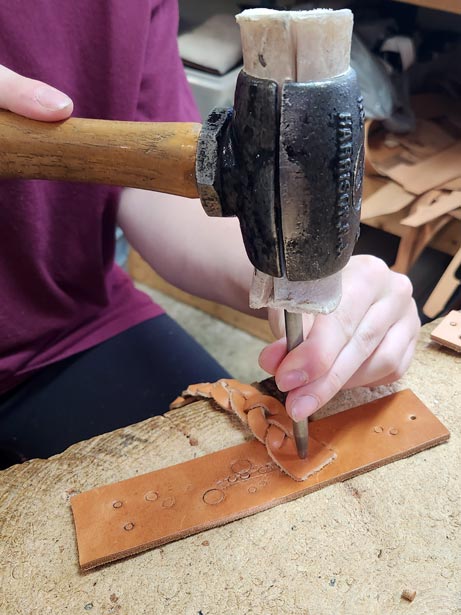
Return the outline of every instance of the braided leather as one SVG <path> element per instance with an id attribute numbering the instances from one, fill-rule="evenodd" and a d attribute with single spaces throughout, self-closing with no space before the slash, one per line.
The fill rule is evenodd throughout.
<path id="1" fill-rule="evenodd" d="M 281 402 L 274 397 L 263 393 L 251 385 L 245 384 L 233 379 L 221 379 L 214 383 L 200 383 L 191 385 L 176 399 L 170 405 L 170 409 L 178 408 L 193 402 L 201 398 L 212 399 L 224 410 L 237 416 L 251 431 L 257 440 L 264 444 L 270 457 L 282 470 L 294 479 L 299 481 L 304 480 L 335 459 L 336 455 L 333 451 L 310 437 L 308 456 L 305 460 L 299 459 L 294 440 L 292 422 Z"/>

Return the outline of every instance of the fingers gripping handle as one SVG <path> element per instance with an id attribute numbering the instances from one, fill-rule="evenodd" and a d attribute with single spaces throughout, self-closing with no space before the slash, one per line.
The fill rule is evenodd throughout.
<path id="1" fill-rule="evenodd" d="M 98 120 L 74 118 L 61 122 L 45 123 L 21 117 L 7 111 L 0 111 L 0 177 L 9 178 L 62 180 L 76 182 L 108 184 L 146 189 L 189 197 L 198 197 L 195 176 L 195 165 L 197 142 L 201 125 L 196 123 L 152 123 Z"/>

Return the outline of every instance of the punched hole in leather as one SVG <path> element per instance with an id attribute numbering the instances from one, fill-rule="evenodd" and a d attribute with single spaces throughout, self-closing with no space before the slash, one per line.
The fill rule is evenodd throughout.
<path id="1" fill-rule="evenodd" d="M 171 542 L 267 509 L 413 454 L 446 441 L 449 437 L 449 431 L 410 390 L 406 390 L 310 423 L 311 453 L 308 460 L 297 460 L 304 465 L 301 470 L 308 477 L 304 480 L 295 480 L 280 469 L 286 462 L 293 463 L 292 439 L 277 425 L 269 424 L 265 434 L 264 444 L 257 439 L 182 463 L 116 483 L 96 488 L 72 497 L 71 502 L 77 537 L 80 567 L 84 570 Z M 200 386 L 192 391 L 206 398 L 211 391 Z M 248 416 L 239 403 L 233 402 L 238 411 Z M 277 455 L 276 462 L 271 455 L 272 445 Z M 227 411 L 232 411 L 229 395 L 228 404 Z M 264 413 L 268 421 L 274 414 Z"/>

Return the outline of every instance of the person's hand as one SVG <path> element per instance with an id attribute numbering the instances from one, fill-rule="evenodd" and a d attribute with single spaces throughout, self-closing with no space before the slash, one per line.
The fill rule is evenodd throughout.
<path id="1" fill-rule="evenodd" d="M 32 119 L 46 121 L 57 121 L 65 119 L 71 115 L 73 108 L 72 100 L 68 96 L 56 89 L 42 82 L 24 77 L 0 65 L 0 108 L 5 109 Z"/>
<path id="2" fill-rule="evenodd" d="M 287 355 L 285 337 L 266 347 L 261 353 L 259 361 L 262 368 L 274 376 L 279 389 L 288 393 L 286 404 L 287 411 L 294 420 L 300 420 L 309 416 L 331 399 L 339 390 L 361 386 L 375 386 L 389 383 L 401 377 L 409 366 L 416 344 L 420 323 L 415 303 L 412 298 L 412 285 L 406 276 L 391 272 L 383 261 L 371 256 L 356 256 L 351 258 L 343 273 L 343 290 L 341 303 L 332 314 L 304 317 L 305 341 Z M 282 334 L 282 311 L 273 312 L 270 318 L 275 333 Z"/>

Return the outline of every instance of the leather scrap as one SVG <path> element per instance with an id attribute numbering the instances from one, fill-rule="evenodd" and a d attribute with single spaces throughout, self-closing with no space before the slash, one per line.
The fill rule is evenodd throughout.
<path id="1" fill-rule="evenodd" d="M 461 191 L 452 191 L 438 197 L 434 203 L 430 203 L 424 207 L 419 207 L 408 216 L 401 220 L 401 224 L 412 227 L 418 227 L 424 224 L 432 221 L 460 207 L 461 207 Z M 427 194 L 433 193 L 438 191 L 431 191 Z"/>
<path id="2" fill-rule="evenodd" d="M 410 226 L 403 229 L 395 262 L 391 270 L 401 273 L 407 274 L 415 263 L 425 248 L 441 229 L 451 222 L 451 217 L 448 215 L 441 215 L 437 214 L 431 220 L 416 226 Z M 443 199 L 443 193 L 439 190 L 432 190 L 416 198 L 415 202 L 412 204 L 408 218 L 419 218 L 434 207 L 438 206 L 439 199 Z"/>
<path id="3" fill-rule="evenodd" d="M 440 189 L 447 190 L 461 190 L 461 178 L 459 177 L 458 177 L 454 179 L 447 182 L 441 186 L 440 185 Z"/>
<path id="4" fill-rule="evenodd" d="M 444 215 L 422 225 L 417 227 L 409 227 L 404 229 L 400 242 L 395 262 L 391 270 L 399 273 L 408 274 L 411 269 L 423 251 L 430 243 L 440 230 L 450 223 L 451 219 L 450 215 Z"/>
<path id="5" fill-rule="evenodd" d="M 419 195 L 458 177 L 460 172 L 461 152 L 461 142 L 456 142 L 454 145 L 413 165 L 401 164 L 395 166 L 390 169 L 387 169 L 386 174 L 392 179 L 400 184 L 407 191 Z"/>
<path id="6" fill-rule="evenodd" d="M 443 309 L 461 283 L 461 279 L 457 278 L 457 273 L 461 264 L 461 248 L 459 248 L 430 295 L 423 307 L 424 314 L 431 318 L 435 318 Z"/>
<path id="7" fill-rule="evenodd" d="M 421 451 L 445 441 L 449 438 L 448 430 L 409 389 L 345 411 L 311 422 L 310 431 L 321 452 L 326 448 L 335 452 L 336 458 L 303 481 L 295 481 L 281 471 L 268 454 L 266 447 L 254 440 L 182 463 L 116 483 L 96 488 L 74 496 L 70 499 L 76 530 L 80 567 L 85 570 L 251 515 Z M 309 461 L 314 469 L 317 463 L 316 452 L 312 449 Z M 291 440 L 283 437 L 281 447 L 288 446 Z M 207 390 L 198 388 L 195 392 L 206 396 Z M 267 438 L 271 439 L 274 425 L 270 425 Z"/>
<path id="8" fill-rule="evenodd" d="M 431 333 L 431 339 L 444 346 L 461 353 L 461 311 L 452 310 Z"/>
<path id="9" fill-rule="evenodd" d="M 386 215 L 399 212 L 410 204 L 415 200 L 415 195 L 407 192 L 399 185 L 393 182 L 389 182 L 365 199 L 362 204 L 361 219 L 362 221 L 379 216 Z"/>
<path id="10" fill-rule="evenodd" d="M 430 94 L 412 96 L 412 105 L 416 118 L 416 126 L 412 132 L 404 134 L 389 133 L 378 120 L 367 121 L 365 127 L 365 172 L 367 179 L 364 185 L 364 195 L 361 221 L 400 236 L 399 249 L 392 270 L 403 273 L 408 273 L 428 245 L 438 236 L 438 243 L 451 253 L 461 217 L 461 114 L 458 102 L 450 97 Z M 423 307 L 423 313 L 433 319 L 441 313 L 461 282 L 456 276 L 456 269 L 460 263 L 458 253 L 454 257 Z"/>
<path id="11" fill-rule="evenodd" d="M 432 121 L 423 119 L 417 119 L 413 132 L 393 135 L 399 143 L 416 155 L 421 158 L 425 158 L 438 153 L 451 146 L 456 142 L 456 139 L 446 131 L 443 127 Z"/>
<path id="12" fill-rule="evenodd" d="M 395 148 L 391 148 L 386 145 L 386 134 L 382 128 L 381 122 L 374 120 L 366 120 L 365 125 L 365 159 L 364 163 L 366 176 L 371 176 L 376 175 L 385 177 L 388 176 L 387 170 L 402 162 L 402 155 L 404 148 L 397 143 Z"/>
<path id="13" fill-rule="evenodd" d="M 256 439 L 265 445 L 269 455 L 279 468 L 295 480 L 306 480 L 313 472 L 311 458 L 314 450 L 317 461 L 315 471 L 334 460 L 336 455 L 333 451 L 310 438 L 308 443 L 309 459 L 302 460 L 298 458 L 294 439 L 292 421 L 288 415 L 284 406 L 279 400 L 272 396 L 263 394 L 256 388 L 233 379 L 221 379 L 214 383 L 202 383 L 191 385 L 175 400 L 170 405 L 170 409 L 178 408 L 201 398 L 213 399 L 222 409 L 234 414 L 251 430 Z"/>

